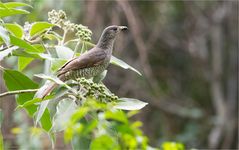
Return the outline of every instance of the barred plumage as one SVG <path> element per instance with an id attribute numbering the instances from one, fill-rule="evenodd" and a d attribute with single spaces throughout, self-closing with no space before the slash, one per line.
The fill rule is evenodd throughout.
<path id="1" fill-rule="evenodd" d="M 89 68 L 87 68 L 76 70 L 72 70 L 66 73 L 65 76 L 65 80 L 73 79 L 77 80 L 76 79 L 83 77 L 86 78 L 90 78 L 95 76 L 103 72 L 107 67 L 109 63 L 107 63 L 97 66 Z"/>

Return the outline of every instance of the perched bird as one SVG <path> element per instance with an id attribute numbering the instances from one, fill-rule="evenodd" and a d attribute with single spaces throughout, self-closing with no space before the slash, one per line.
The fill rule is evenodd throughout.
<path id="1" fill-rule="evenodd" d="M 57 72 L 57 76 L 60 80 L 65 81 L 69 80 L 70 79 L 75 79 L 83 77 L 86 78 L 90 78 L 95 76 L 103 72 L 108 66 L 109 65 L 112 53 L 114 42 L 118 34 L 119 33 L 124 30 L 128 30 L 126 26 L 119 26 L 113 25 L 104 29 L 104 30 L 96 46 L 81 55 L 70 60 L 63 65 Z M 51 92 L 57 85 L 56 83 L 50 83 L 50 84 L 46 86 L 43 90 L 37 92 L 35 97 L 42 98 L 43 98 Z"/>

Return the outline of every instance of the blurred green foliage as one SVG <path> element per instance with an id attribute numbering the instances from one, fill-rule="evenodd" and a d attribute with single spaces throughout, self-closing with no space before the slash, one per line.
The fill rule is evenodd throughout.
<path id="1" fill-rule="evenodd" d="M 162 149 L 165 150 L 184 150 L 184 145 L 180 143 L 170 142 L 164 142 L 162 145 Z"/>

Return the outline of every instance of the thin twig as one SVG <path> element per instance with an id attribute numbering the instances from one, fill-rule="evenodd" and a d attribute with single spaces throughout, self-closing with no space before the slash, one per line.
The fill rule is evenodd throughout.
<path id="1" fill-rule="evenodd" d="M 14 46 L 15 45 L 9 45 L 11 46 L 7 46 L 0 49 L 0 51 L 3 51 L 8 49 Z"/>
<path id="2" fill-rule="evenodd" d="M 0 65 L 0 70 L 4 71 L 5 68 Z"/>
<path id="3" fill-rule="evenodd" d="M 20 90 L 14 91 L 10 91 L 3 93 L 0 94 L 0 97 L 2 97 L 10 95 L 20 94 L 25 93 L 30 93 L 35 92 L 39 89 L 28 89 L 24 90 Z"/>
<path id="4" fill-rule="evenodd" d="M 73 59 L 76 55 L 77 51 L 79 47 L 80 42 L 81 44 L 81 39 L 80 41 L 79 39 L 75 47 L 74 52 Z"/>
<path id="5" fill-rule="evenodd" d="M 67 34 L 68 30 L 64 30 L 63 36 L 62 40 L 60 44 L 62 46 L 64 46 L 65 39 Z"/>
<path id="6" fill-rule="evenodd" d="M 81 55 L 84 51 L 85 42 L 83 40 L 82 42 L 82 47 L 80 51 L 80 53 Z"/>

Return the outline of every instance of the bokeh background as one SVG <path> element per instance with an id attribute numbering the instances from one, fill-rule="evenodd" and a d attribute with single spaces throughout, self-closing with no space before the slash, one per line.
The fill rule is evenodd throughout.
<path id="1" fill-rule="evenodd" d="M 129 31 L 118 38 L 115 47 L 114 55 L 141 71 L 144 75 L 141 77 L 131 71 L 127 71 L 115 66 L 110 66 L 108 74 L 104 82 L 113 92 L 122 97 L 133 97 L 150 103 L 133 119 L 143 121 L 143 131 L 148 136 L 150 145 L 157 147 L 164 141 L 176 141 L 184 143 L 187 148 L 210 149 L 238 149 L 238 29 L 238 10 L 239 8 L 237 0 L 219 1 L 214 0 L 206 1 L 197 0 L 193 1 L 166 0 L 150 1 L 90 1 L 68 0 L 33 0 L 31 1 L 22 1 L 29 3 L 33 6 L 32 13 L 26 16 L 22 15 L 11 20 L 23 25 L 25 21 L 47 21 L 47 12 L 53 9 L 66 11 L 69 19 L 73 22 L 82 24 L 88 26 L 93 32 L 93 43 L 96 43 L 102 31 L 106 26 L 114 24 L 128 26 Z M 5 119 L 3 123 L 2 130 L 5 141 L 12 145 L 22 139 L 26 144 L 30 144 L 23 138 L 16 138 L 12 129 L 16 126 L 16 122 L 30 121 L 24 115 L 14 112 L 15 106 L 14 97 L 9 96 L 1 99 L 0 106 L 3 110 Z M 35 69 L 41 72 L 41 68 L 37 68 L 37 62 L 33 62 L 27 69 L 26 72 L 30 72 Z M 6 91 L 1 77 L 1 92 Z M 15 60 L 5 62 L 0 62 L 7 66 Z M 41 142 L 35 141 L 36 144 Z"/>

